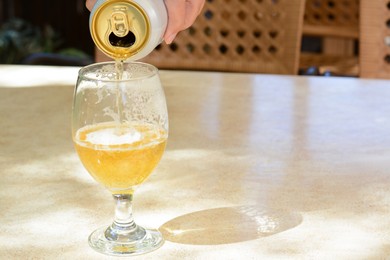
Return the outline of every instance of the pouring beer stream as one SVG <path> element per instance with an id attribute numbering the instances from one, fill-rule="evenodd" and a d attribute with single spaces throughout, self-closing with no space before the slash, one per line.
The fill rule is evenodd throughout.
<path id="1" fill-rule="evenodd" d="M 91 11 L 89 22 L 90 30 L 93 41 L 99 50 L 109 57 L 115 60 L 115 68 L 116 78 L 118 81 L 122 79 L 123 71 L 123 62 L 127 60 L 135 61 L 144 57 L 154 50 L 155 47 L 162 42 L 163 37 L 167 24 L 167 11 L 163 0 L 144 1 L 140 0 L 98 0 Z M 119 84 L 117 90 L 117 106 L 119 118 L 118 127 L 124 122 L 122 108 L 120 100 L 122 97 Z"/>

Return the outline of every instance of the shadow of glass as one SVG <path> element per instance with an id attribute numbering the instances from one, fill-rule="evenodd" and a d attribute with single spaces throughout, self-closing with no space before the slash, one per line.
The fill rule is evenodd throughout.
<path id="1" fill-rule="evenodd" d="M 252 240 L 268 236 L 285 231 L 299 225 L 302 221 L 302 217 L 299 213 L 280 210 L 264 209 L 257 206 L 240 206 L 238 207 L 230 207 L 210 209 L 191 213 L 178 217 L 169 221 L 162 225 L 159 229 L 167 241 L 184 244 L 203 245 L 213 245 L 234 243 Z"/>

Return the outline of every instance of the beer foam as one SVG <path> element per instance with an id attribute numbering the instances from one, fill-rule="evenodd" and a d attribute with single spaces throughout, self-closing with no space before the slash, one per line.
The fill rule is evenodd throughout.
<path id="1" fill-rule="evenodd" d="M 86 141 L 97 145 L 114 145 L 131 144 L 135 142 L 137 142 L 141 140 L 141 133 L 138 132 L 134 130 L 126 129 L 126 131 L 123 131 L 123 129 L 109 128 L 105 129 L 103 129 L 89 133 L 86 136 Z"/>

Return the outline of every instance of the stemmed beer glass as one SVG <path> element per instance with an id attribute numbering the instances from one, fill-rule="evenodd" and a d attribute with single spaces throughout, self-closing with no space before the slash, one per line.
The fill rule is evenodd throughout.
<path id="1" fill-rule="evenodd" d="M 168 116 L 164 94 L 157 69 L 152 65 L 136 62 L 121 63 L 115 62 L 93 64 L 80 69 L 74 96 L 72 119 L 72 135 L 75 146 L 80 159 L 86 169 L 95 180 L 106 187 L 112 194 L 116 205 L 114 222 L 109 226 L 98 229 L 89 236 L 89 243 L 91 247 L 100 252 L 110 255 L 134 255 L 149 252 L 161 246 L 163 242 L 162 234 L 157 230 L 151 230 L 145 229 L 135 224 L 132 214 L 132 199 L 135 188 L 143 182 L 151 173 L 163 155 L 168 135 Z"/>

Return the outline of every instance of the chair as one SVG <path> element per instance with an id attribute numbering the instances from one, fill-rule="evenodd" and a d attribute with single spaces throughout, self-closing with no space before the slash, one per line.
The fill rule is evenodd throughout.
<path id="1" fill-rule="evenodd" d="M 390 2 L 387 0 L 361 0 L 361 8 L 360 37 L 361 37 L 360 44 L 360 77 L 367 78 L 377 78 L 390 79 Z"/>
<path id="2" fill-rule="evenodd" d="M 317 53 L 311 52 L 301 52 L 300 67 L 304 69 L 313 66 L 318 67 L 321 73 L 329 71 L 338 75 L 354 76 L 358 76 L 358 58 L 356 48 L 359 37 L 359 0 L 306 0 L 303 27 L 303 37 L 313 37 L 320 38 L 322 42 L 321 50 Z"/>
<path id="3" fill-rule="evenodd" d="M 201 14 L 190 28 L 180 33 L 171 45 L 161 44 L 149 55 L 143 61 L 153 64 L 159 68 L 164 69 L 204 70 L 217 71 L 246 72 L 285 74 L 297 74 L 298 69 L 302 23 L 303 19 L 304 0 L 290 0 L 286 1 L 276 0 L 207 0 Z"/>

